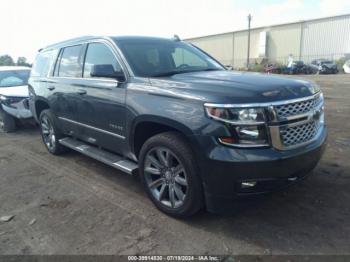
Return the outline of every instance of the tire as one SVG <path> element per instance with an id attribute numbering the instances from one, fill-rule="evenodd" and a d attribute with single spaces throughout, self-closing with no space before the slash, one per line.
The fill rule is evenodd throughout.
<path id="1" fill-rule="evenodd" d="M 49 109 L 47 109 L 42 111 L 39 118 L 39 122 L 41 133 L 42 138 L 45 145 L 47 149 L 50 153 L 55 155 L 59 155 L 67 151 L 67 148 L 62 145 L 59 143 L 59 139 L 63 138 L 64 136 L 57 126 L 56 123 L 56 119 Z"/>
<path id="2" fill-rule="evenodd" d="M 13 132 L 16 130 L 16 121 L 14 117 L 8 114 L 4 111 L 1 108 L 1 104 L 0 106 L 0 132 L 4 133 L 8 133 Z"/>
<path id="3" fill-rule="evenodd" d="M 159 210 L 170 216 L 180 218 L 188 217 L 196 213 L 202 208 L 203 204 L 202 184 L 198 174 L 198 170 L 194 155 L 190 147 L 181 134 L 174 132 L 166 132 L 154 136 L 147 140 L 142 147 L 140 153 L 140 162 L 139 167 L 140 177 L 147 193 L 152 201 Z"/>

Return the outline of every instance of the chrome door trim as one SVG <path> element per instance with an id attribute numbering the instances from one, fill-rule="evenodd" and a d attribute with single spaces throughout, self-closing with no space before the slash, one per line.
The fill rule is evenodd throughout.
<path id="1" fill-rule="evenodd" d="M 80 80 L 86 81 L 84 80 L 91 81 L 96 81 L 100 82 L 113 83 L 117 85 L 123 83 L 113 79 L 101 78 L 92 78 L 74 77 L 68 77 L 52 76 L 53 77 L 49 77 L 48 80 L 59 80 L 63 79 L 70 80 Z"/>
<path id="2" fill-rule="evenodd" d="M 85 124 L 69 119 L 62 117 L 57 117 L 61 120 L 68 122 L 84 127 L 100 132 L 110 135 L 111 135 L 124 140 L 125 138 L 124 136 L 108 131 L 98 128 Z"/>

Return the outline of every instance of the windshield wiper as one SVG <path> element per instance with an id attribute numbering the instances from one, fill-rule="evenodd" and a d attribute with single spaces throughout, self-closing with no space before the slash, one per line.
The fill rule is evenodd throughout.
<path id="1" fill-rule="evenodd" d="M 171 70 L 173 71 L 168 71 L 160 73 L 155 74 L 150 77 L 155 77 L 170 76 L 177 74 L 187 73 L 190 72 L 194 72 L 191 70 Z"/>
<path id="2" fill-rule="evenodd" d="M 215 68 L 206 68 L 208 69 L 198 70 L 195 72 L 206 71 L 225 71 L 223 69 Z"/>

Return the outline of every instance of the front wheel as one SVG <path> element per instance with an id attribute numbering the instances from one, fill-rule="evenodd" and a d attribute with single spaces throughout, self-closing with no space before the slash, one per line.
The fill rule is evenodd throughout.
<path id="1" fill-rule="evenodd" d="M 198 170 L 193 153 L 188 144 L 182 136 L 175 132 L 167 132 L 156 135 L 145 142 L 141 150 L 140 155 L 140 174 L 142 182 L 149 196 L 158 209 L 169 215 L 176 217 L 187 217 L 192 215 L 201 209 L 203 203 L 202 196 L 202 188 L 200 180 L 198 176 Z"/>
<path id="2" fill-rule="evenodd" d="M 68 149 L 59 143 L 59 139 L 63 138 L 63 136 L 59 129 L 57 127 L 55 122 L 55 118 L 51 111 L 47 109 L 42 111 L 39 118 L 39 122 L 41 130 L 41 133 L 42 139 L 46 147 L 49 152 L 55 155 L 58 155 L 63 153 Z"/>
<path id="3" fill-rule="evenodd" d="M 0 132 L 4 133 L 8 133 L 13 132 L 16 130 L 16 122 L 14 117 L 8 114 L 4 111 L 2 109 L 0 104 Z"/>

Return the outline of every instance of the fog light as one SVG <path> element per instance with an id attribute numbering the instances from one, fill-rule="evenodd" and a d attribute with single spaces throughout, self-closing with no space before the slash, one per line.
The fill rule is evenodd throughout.
<path id="1" fill-rule="evenodd" d="M 256 186 L 257 182 L 255 181 L 246 181 L 241 183 L 241 188 L 251 188 Z"/>

